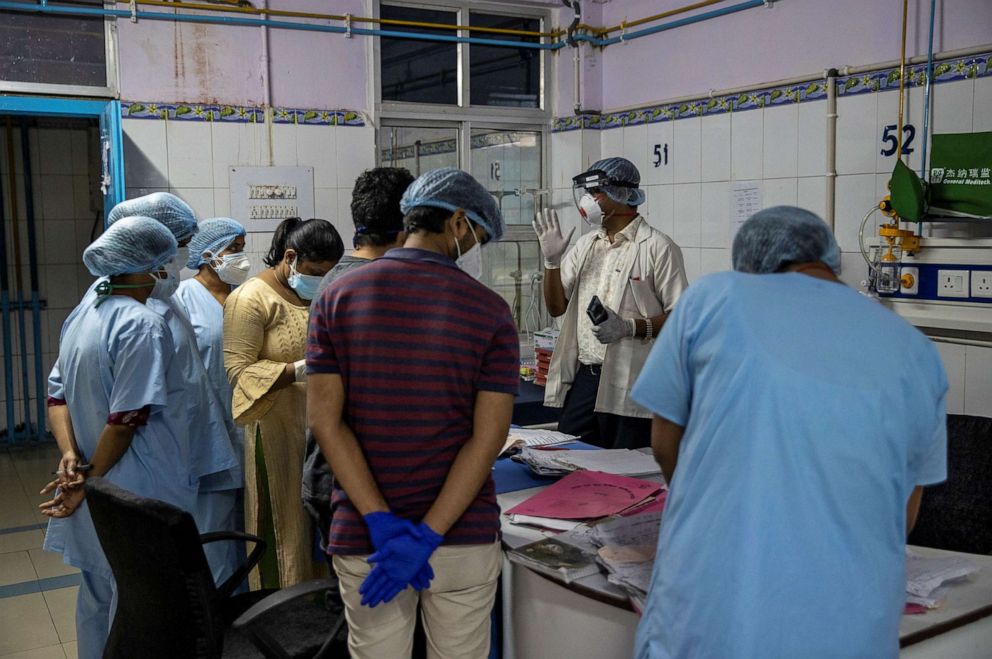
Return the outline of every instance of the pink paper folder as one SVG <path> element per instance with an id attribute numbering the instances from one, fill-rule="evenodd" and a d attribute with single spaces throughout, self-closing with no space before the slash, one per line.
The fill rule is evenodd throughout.
<path id="1" fill-rule="evenodd" d="M 523 515 L 559 519 L 593 519 L 617 514 L 640 503 L 659 492 L 662 487 L 659 483 L 596 471 L 579 470 L 572 473 L 506 512 L 509 515 Z"/>

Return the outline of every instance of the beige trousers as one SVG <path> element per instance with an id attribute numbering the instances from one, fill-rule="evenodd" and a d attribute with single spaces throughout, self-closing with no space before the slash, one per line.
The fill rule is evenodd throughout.
<path id="1" fill-rule="evenodd" d="M 334 556 L 332 563 L 338 577 L 349 630 L 349 648 L 353 659 L 401 659 L 411 656 L 418 604 L 419 603 L 427 639 L 427 655 L 429 659 L 485 659 L 489 655 L 491 630 L 490 622 L 502 561 L 500 542 L 487 545 L 464 545 L 440 546 L 429 560 L 435 575 L 429 588 L 419 593 L 409 586 L 390 602 L 371 608 L 360 605 L 359 587 L 370 571 L 366 556 Z"/>

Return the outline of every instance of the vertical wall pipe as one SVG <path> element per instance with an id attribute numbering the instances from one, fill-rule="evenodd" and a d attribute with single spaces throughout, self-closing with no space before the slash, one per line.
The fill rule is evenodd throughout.
<path id="1" fill-rule="evenodd" d="M 833 231 L 835 227 L 835 221 L 836 171 L 836 131 L 838 114 L 837 109 L 837 81 L 838 71 L 830 68 L 825 74 L 827 91 L 826 138 L 825 207 L 825 220 Z"/>
<path id="2" fill-rule="evenodd" d="M 20 122 L 20 131 L 22 152 L 28 246 L 29 278 L 31 290 L 31 306 L 33 333 L 35 388 L 35 411 L 37 423 L 34 439 L 40 439 L 45 436 L 46 404 L 46 390 L 43 369 L 43 356 L 45 351 L 42 346 L 41 309 L 37 255 L 37 244 L 30 156 L 28 123 L 23 117 Z"/>
<path id="3" fill-rule="evenodd" d="M 23 413 L 22 420 L 25 436 L 30 435 L 31 429 L 30 402 L 30 387 L 28 371 L 27 346 L 27 332 L 25 311 L 27 306 L 23 292 L 23 279 L 18 214 L 16 174 L 15 176 L 12 120 L 10 116 L 6 118 L 6 138 L 12 235 L 14 270 L 16 297 L 13 301 L 17 312 L 18 340 L 20 351 L 20 361 L 21 389 Z"/>
<path id="4" fill-rule="evenodd" d="M 2 334 L 4 378 L 6 431 L 8 443 L 13 443 L 15 427 L 15 404 L 13 392 L 14 385 L 13 374 L 14 363 L 13 359 L 11 333 L 12 333 L 11 304 L 9 293 L 9 284 L 6 236 L 7 229 L 6 222 L 6 208 L 3 197 L 2 182 L 0 182 L 0 316 L 2 316 Z"/>
<path id="5" fill-rule="evenodd" d="M 927 163 L 929 124 L 931 108 L 931 99 L 933 64 L 934 25 L 935 21 L 936 0 L 931 0 L 930 8 L 928 42 L 927 65 L 926 71 L 923 116 L 923 131 L 921 147 L 920 179 L 927 181 Z M 922 236 L 923 228 L 923 222 L 918 222 L 916 228 L 916 236 Z"/>
<path id="6" fill-rule="evenodd" d="M 899 92 L 898 124 L 897 129 L 897 160 L 902 161 L 904 114 L 905 82 L 907 26 L 908 20 L 908 0 L 903 0 L 902 26 L 901 37 Z"/>

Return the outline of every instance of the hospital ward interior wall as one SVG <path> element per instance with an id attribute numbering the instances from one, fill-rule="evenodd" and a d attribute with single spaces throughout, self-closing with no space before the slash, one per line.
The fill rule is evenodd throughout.
<path id="1" fill-rule="evenodd" d="M 261 58 L 263 31 L 253 28 L 145 21 L 119 22 L 119 38 L 127 197 L 163 190 L 172 191 L 188 201 L 201 218 L 231 213 L 229 173 L 232 166 L 297 166 L 314 168 L 315 216 L 329 219 L 341 233 L 346 249 L 351 249 L 353 230 L 349 204 L 355 177 L 376 164 L 370 39 L 359 36 L 351 39 L 335 34 L 281 30 L 268 30 L 269 71 Z M 521 270 L 511 249 L 490 256 L 486 281 L 503 282 L 497 288 L 512 305 L 515 293 L 513 273 Z M 251 221 L 236 217 L 250 227 L 247 245 L 256 273 L 272 238 L 269 232 L 251 232 Z M 272 0 L 270 8 L 326 12 L 321 2 Z M 515 163 L 497 148 L 472 153 L 481 171 L 487 170 L 481 160 L 501 157 L 508 178 Z M 364 2 L 357 0 L 335 4 L 336 13 L 367 14 Z M 558 81 L 570 83 L 569 72 L 551 67 L 555 76 L 549 101 L 556 104 Z M 537 271 L 537 247 L 522 252 L 523 271 Z M 261 107 L 272 106 L 271 120 L 266 123 Z M 521 283 L 523 296 L 530 295 L 530 281 Z M 516 197 L 507 197 L 506 205 L 519 203 Z"/>
<path id="2" fill-rule="evenodd" d="M 671 236 L 682 248 L 690 281 L 730 267 L 731 189 L 736 183 L 755 184 L 761 191 L 762 207 L 793 203 L 824 216 L 826 195 L 826 100 L 800 102 L 636 125 L 558 132 L 552 134 L 552 178 L 558 208 L 571 207 L 570 180 L 577 160 L 586 165 L 600 156 L 623 154 L 639 167 L 648 197 L 642 212 L 654 226 Z M 614 111 L 664 106 L 667 100 L 698 94 L 698 101 L 708 102 L 710 91 L 740 87 L 769 90 L 778 79 L 820 72 L 825 66 L 870 66 L 899 58 L 898 19 L 887 2 L 842 2 L 828 11 L 823 3 L 791 1 L 766 9 L 750 10 L 605 49 L 601 69 L 605 119 Z M 883 197 L 896 158 L 882 155 L 884 126 L 897 123 L 898 91 L 886 89 L 838 97 L 835 231 L 842 250 L 842 280 L 857 289 L 867 270 L 858 248 L 858 228 L 865 213 Z M 985 75 L 933 85 L 931 132 L 992 131 L 992 76 Z M 992 416 L 992 348 L 938 343 L 950 381 L 948 412 Z M 992 4 L 972 0 L 939 6 L 937 49 L 950 50 L 980 46 L 991 41 L 987 27 L 992 24 Z M 916 86 L 907 89 L 904 121 L 916 126 L 917 142 L 906 163 L 919 171 L 924 89 Z M 649 2 L 625 3 L 620 16 L 615 5 L 606 5 L 604 23 L 649 13 Z M 910 56 L 926 53 L 925 26 L 918 15 L 910 16 Z M 989 229 L 959 226 L 932 229 L 934 235 L 953 237 L 988 237 Z M 668 145 L 668 162 L 656 166 L 655 145 Z M 698 44 L 719 44 L 719 51 L 710 56 Z M 801 26 L 820 25 L 815 37 Z M 735 50 L 747 56 L 726 57 Z"/>
<path id="3" fill-rule="evenodd" d="M 264 31 L 255 28 L 144 21 L 134 24 L 119 22 L 121 84 L 124 124 L 127 197 L 163 190 L 173 192 L 189 202 L 199 217 L 230 215 L 230 167 L 298 166 L 314 168 L 315 216 L 326 218 L 336 226 L 349 248 L 353 231 L 349 207 L 351 189 L 358 173 L 374 165 L 374 133 L 369 121 L 367 44 L 365 38 L 345 39 L 343 35 L 287 30 L 268 30 L 269 67 L 262 58 Z M 261 259 L 270 244 L 271 232 L 250 232 L 246 243 L 256 272 L 264 268 Z M 322 2 L 277 0 L 269 3 L 271 8 L 307 11 L 327 11 Z M 366 15 L 362 0 L 343 0 L 335 5 L 334 12 Z M 271 122 L 265 122 L 260 107 L 273 106 Z M 349 125 L 335 125 L 335 116 L 343 117 L 349 111 Z"/>
<path id="4" fill-rule="evenodd" d="M 99 188 L 99 138 L 95 122 L 53 118 L 34 121 L 28 131 L 40 298 L 44 305 L 40 313 L 43 373 L 47 374 L 56 360 L 62 323 L 94 279 L 82 263 L 81 252 L 101 230 L 103 198 Z M 28 252 L 27 218 L 24 194 L 24 178 L 19 123 L 14 119 L 12 129 L 15 183 L 17 194 L 17 219 L 21 259 L 22 294 L 29 302 L 31 298 Z M 13 397 L 16 402 L 15 423 L 22 424 L 24 395 L 21 376 L 21 337 L 17 313 L 12 311 L 11 352 L 15 359 Z M 2 186 L 5 219 L 11 217 L 11 196 L 5 120 L 0 117 L 0 182 Z M 29 397 L 35 401 L 34 344 L 34 323 L 29 309 L 24 313 Z M 12 292 L 16 287 L 12 223 L 6 222 L 8 273 Z M 4 409 L 9 395 L 0 379 L 0 409 Z M 36 410 L 32 403 L 31 412 L 33 423 Z M 0 361 L 3 361 L 3 347 L 0 343 Z M 0 416 L 0 429 L 7 425 Z"/>

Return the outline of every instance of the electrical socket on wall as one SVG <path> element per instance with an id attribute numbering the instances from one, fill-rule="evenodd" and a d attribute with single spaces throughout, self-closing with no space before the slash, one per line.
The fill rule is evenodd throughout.
<path id="1" fill-rule="evenodd" d="M 971 296 L 975 297 L 992 298 L 992 270 L 976 270 L 971 272 Z"/>
<path id="2" fill-rule="evenodd" d="M 961 298 L 965 298 L 969 297 L 969 271 L 965 270 L 938 270 L 937 297 Z"/>

